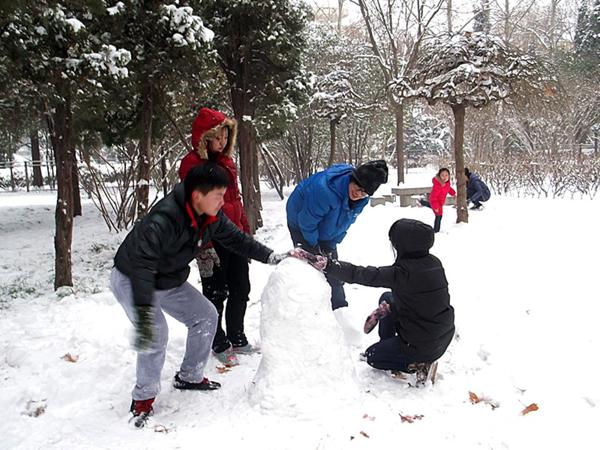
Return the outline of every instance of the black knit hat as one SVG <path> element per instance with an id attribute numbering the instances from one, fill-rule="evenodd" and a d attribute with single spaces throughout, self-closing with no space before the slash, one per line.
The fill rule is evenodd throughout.
<path id="1" fill-rule="evenodd" d="M 386 183 L 388 179 L 388 170 L 386 162 L 383 160 L 376 160 L 365 163 L 354 170 L 351 177 L 354 182 L 364 189 L 369 196 L 372 196 L 381 184 Z"/>

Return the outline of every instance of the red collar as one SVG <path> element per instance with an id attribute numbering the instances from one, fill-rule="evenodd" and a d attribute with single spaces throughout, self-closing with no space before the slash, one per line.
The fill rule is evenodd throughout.
<path id="1" fill-rule="evenodd" d="M 192 223 L 192 227 L 196 229 L 198 228 L 198 223 L 196 219 L 196 216 L 192 208 L 188 202 L 186 202 L 186 210 L 190 218 Z M 203 222 L 203 228 L 206 228 L 208 225 L 217 221 L 217 216 L 213 216 L 211 215 L 205 214 L 205 219 Z"/>

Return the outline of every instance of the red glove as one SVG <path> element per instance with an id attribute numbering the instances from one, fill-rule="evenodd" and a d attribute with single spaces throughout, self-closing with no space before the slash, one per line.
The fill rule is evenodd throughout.
<path id="1" fill-rule="evenodd" d="M 297 247 L 290 251 L 289 255 L 298 259 L 305 261 L 316 269 L 322 272 L 326 267 L 328 263 L 328 258 L 322 255 L 316 255 L 305 250 L 299 247 Z"/>
<path id="2" fill-rule="evenodd" d="M 371 313 L 367 318 L 364 325 L 364 332 L 367 334 L 371 332 L 375 327 L 378 324 L 379 320 L 385 317 L 391 313 L 391 308 L 389 304 L 385 301 L 380 304 L 378 308 Z"/>

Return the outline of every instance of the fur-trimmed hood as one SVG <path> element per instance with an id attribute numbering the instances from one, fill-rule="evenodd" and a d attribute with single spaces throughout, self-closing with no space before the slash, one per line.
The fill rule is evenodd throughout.
<path id="1" fill-rule="evenodd" d="M 227 127 L 229 132 L 227 144 L 223 150 L 224 155 L 231 157 L 236 142 L 237 134 L 237 120 L 227 117 L 221 112 L 207 108 L 201 108 L 192 125 L 192 146 L 202 159 L 208 159 L 207 140 L 215 138 L 223 127 Z"/>

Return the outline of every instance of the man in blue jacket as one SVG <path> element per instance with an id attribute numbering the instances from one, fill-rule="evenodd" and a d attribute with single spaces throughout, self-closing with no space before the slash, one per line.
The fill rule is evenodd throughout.
<path id="1" fill-rule="evenodd" d="M 357 168 L 349 164 L 338 164 L 315 174 L 300 182 L 290 196 L 286 205 L 288 227 L 295 247 L 299 245 L 312 253 L 326 255 L 337 260 L 337 246 L 344 238 L 349 228 L 368 202 L 368 197 L 374 194 L 380 184 L 387 182 L 388 170 L 385 160 L 376 160 L 364 164 Z M 348 307 L 342 281 L 327 277 L 332 290 L 331 307 L 335 310 L 341 307 Z"/>
<path id="2" fill-rule="evenodd" d="M 473 206 L 469 209 L 478 210 L 483 208 L 482 202 L 488 201 L 491 195 L 488 187 L 480 178 L 476 173 L 472 172 L 467 168 L 465 168 L 465 175 L 467 186 L 467 201 L 473 203 Z"/>

